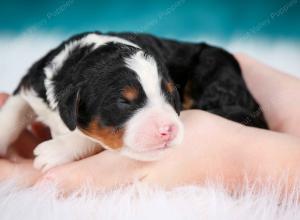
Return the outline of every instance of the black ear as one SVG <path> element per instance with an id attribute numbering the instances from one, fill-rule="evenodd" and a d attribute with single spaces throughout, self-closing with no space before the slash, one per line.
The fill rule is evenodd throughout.
<path id="1" fill-rule="evenodd" d="M 66 95 L 64 95 L 61 98 L 59 105 L 59 113 L 63 121 L 66 125 L 71 131 L 75 130 L 77 123 L 77 112 L 80 99 L 80 90 L 78 90 L 76 91 Z"/>

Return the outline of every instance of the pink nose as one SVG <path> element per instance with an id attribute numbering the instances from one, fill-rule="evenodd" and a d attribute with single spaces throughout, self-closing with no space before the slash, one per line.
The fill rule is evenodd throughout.
<path id="1" fill-rule="evenodd" d="M 176 136 L 177 130 L 175 125 L 165 125 L 160 127 L 159 128 L 159 132 L 160 138 L 164 141 L 172 141 Z"/>

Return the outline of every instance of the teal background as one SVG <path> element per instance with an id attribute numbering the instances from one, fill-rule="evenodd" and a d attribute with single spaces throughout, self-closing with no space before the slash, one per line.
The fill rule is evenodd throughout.
<path id="1" fill-rule="evenodd" d="M 136 0 L 118 1 L 103 1 L 99 0 L 81 1 L 77 0 L 59 1 L 49 1 L 29 0 L 23 1 L 11 0 L 9 1 L 1 1 L 0 18 L 0 34 L 11 34 L 16 35 L 25 32 L 33 33 L 38 32 L 71 34 L 77 32 L 90 30 L 113 31 L 129 31 L 148 32 L 162 36 L 176 37 L 181 38 L 191 38 L 203 35 L 208 36 L 213 36 L 223 39 L 227 39 L 238 36 L 241 37 L 259 37 L 299 39 L 300 35 L 300 0 L 282 1 L 284 0 L 246 1 L 230 0 L 226 1 L 210 0 L 198 1 L 188 0 L 140 1 Z"/>

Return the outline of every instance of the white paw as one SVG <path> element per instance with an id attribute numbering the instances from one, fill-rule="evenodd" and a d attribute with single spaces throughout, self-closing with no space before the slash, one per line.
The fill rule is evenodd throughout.
<path id="1" fill-rule="evenodd" d="M 34 151 L 34 155 L 37 157 L 34 160 L 34 167 L 43 171 L 44 172 L 54 167 L 70 162 L 72 162 L 74 159 L 68 150 L 68 148 L 64 145 L 62 141 L 51 140 L 42 143 L 37 146 Z"/>

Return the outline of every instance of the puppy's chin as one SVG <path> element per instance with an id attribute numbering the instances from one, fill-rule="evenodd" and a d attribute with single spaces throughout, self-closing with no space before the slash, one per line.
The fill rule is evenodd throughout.
<path id="1" fill-rule="evenodd" d="M 119 152 L 123 155 L 131 158 L 136 160 L 143 161 L 154 161 L 162 159 L 167 152 L 169 148 L 169 147 L 158 149 L 146 151 L 140 151 L 133 149 L 129 147 L 123 147 L 121 151 Z"/>

